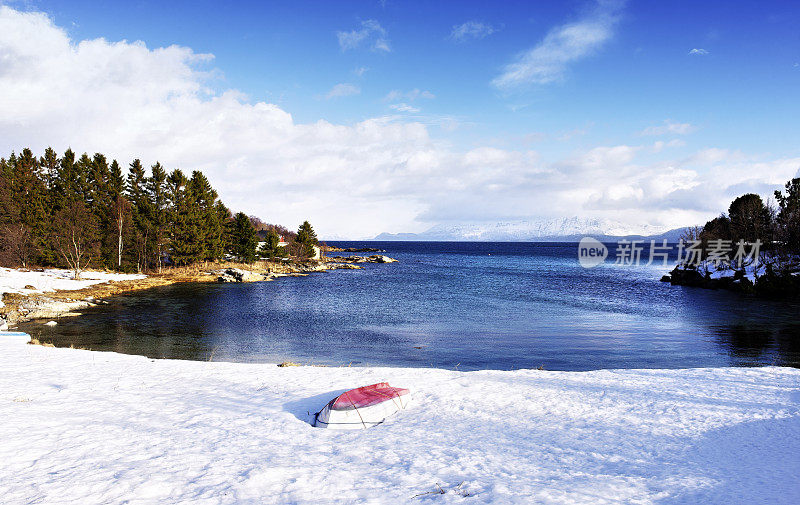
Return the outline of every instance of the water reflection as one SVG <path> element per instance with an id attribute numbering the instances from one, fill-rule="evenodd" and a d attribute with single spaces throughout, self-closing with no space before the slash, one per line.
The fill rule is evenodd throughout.
<path id="1" fill-rule="evenodd" d="M 736 360 L 738 364 L 752 365 L 759 364 L 769 364 L 791 366 L 799 366 L 798 357 L 800 353 L 800 325 L 796 324 L 777 325 L 773 328 L 767 328 L 763 326 L 750 326 L 742 324 L 714 326 L 713 328 L 721 348 L 727 349 Z"/>

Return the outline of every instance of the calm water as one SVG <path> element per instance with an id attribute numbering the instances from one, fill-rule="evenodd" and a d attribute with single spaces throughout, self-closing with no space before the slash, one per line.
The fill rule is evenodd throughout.
<path id="1" fill-rule="evenodd" d="M 739 366 L 770 364 L 800 366 L 800 304 L 758 300 L 727 292 L 675 287 L 658 281 L 668 267 L 617 267 L 610 262 L 587 271 L 578 265 L 576 244 L 490 243 L 386 243 L 358 244 L 383 248 L 400 263 L 366 266 L 365 270 L 328 272 L 262 283 L 174 285 L 116 298 L 108 305 L 86 310 L 83 317 L 62 319 L 54 329 L 34 322 L 20 328 L 55 343 L 157 357 L 208 360 L 259 362 L 293 361 L 332 365 L 385 365 L 456 368 L 464 370 L 542 367 L 551 370 L 586 370 L 604 368 Z"/>

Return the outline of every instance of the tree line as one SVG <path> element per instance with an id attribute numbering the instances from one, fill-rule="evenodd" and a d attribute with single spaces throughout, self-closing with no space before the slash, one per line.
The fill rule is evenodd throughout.
<path id="1" fill-rule="evenodd" d="M 759 195 L 751 193 L 745 194 L 734 199 L 729 206 L 728 211 L 708 221 L 704 226 L 689 230 L 688 238 L 699 240 L 706 244 L 712 241 L 729 241 L 735 243 L 741 240 L 749 244 L 760 242 L 764 250 L 770 252 L 771 256 L 782 260 L 779 266 L 789 269 L 795 268 L 800 257 L 800 176 L 787 182 L 783 189 L 774 191 L 775 202 L 769 201 L 765 202 Z"/>
<path id="2" fill-rule="evenodd" d="M 147 171 L 139 159 L 135 159 L 124 169 L 116 159 L 110 161 L 101 153 L 76 155 L 70 148 L 60 158 L 52 148 L 47 148 L 40 158 L 27 148 L 0 159 L 0 262 L 5 265 L 27 267 L 31 265 L 69 267 L 77 274 L 87 266 L 125 271 L 161 271 L 165 265 L 185 265 L 228 258 L 251 263 L 257 258 L 258 225 L 264 235 L 276 234 L 283 228 L 266 224 L 241 212 L 234 214 L 225 206 L 203 173 L 195 170 L 188 176 L 178 169 L 170 171 L 157 162 Z"/>
<path id="3" fill-rule="evenodd" d="M 700 266 L 686 263 L 672 271 L 673 283 L 733 289 L 769 296 L 800 296 L 800 220 L 800 176 L 787 182 L 783 189 L 774 191 L 774 201 L 765 201 L 757 194 L 750 193 L 734 198 L 726 212 L 708 221 L 704 226 L 687 229 L 682 238 L 686 242 L 691 242 L 699 246 L 701 263 L 705 264 L 706 278 L 697 275 Z M 758 256 L 750 255 L 747 263 L 756 267 L 755 277 L 752 282 L 747 279 L 744 270 L 745 265 L 734 256 L 740 253 L 736 243 L 749 246 L 750 252 L 758 251 Z M 708 263 L 714 261 L 714 269 L 735 270 L 732 279 L 710 279 L 708 272 Z M 712 251 L 718 251 L 723 244 L 728 256 L 712 255 Z M 741 284 L 724 283 L 731 280 L 740 280 Z"/>

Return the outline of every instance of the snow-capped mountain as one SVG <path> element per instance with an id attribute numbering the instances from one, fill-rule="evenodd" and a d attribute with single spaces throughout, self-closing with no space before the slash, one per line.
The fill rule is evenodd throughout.
<path id="1" fill-rule="evenodd" d="M 475 224 L 437 225 L 421 233 L 379 234 L 374 240 L 428 240 L 451 241 L 534 241 L 568 239 L 590 235 L 604 237 L 635 236 L 653 236 L 668 235 L 669 229 L 648 225 L 633 228 L 622 223 L 606 219 L 587 219 L 576 217 L 565 218 L 542 220 L 525 220 Z"/>

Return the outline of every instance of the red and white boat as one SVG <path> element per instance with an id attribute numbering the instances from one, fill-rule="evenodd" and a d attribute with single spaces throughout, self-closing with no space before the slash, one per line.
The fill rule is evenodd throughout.
<path id="1" fill-rule="evenodd" d="M 383 382 L 346 391 L 332 400 L 319 412 L 315 415 L 313 426 L 334 429 L 362 429 L 377 425 L 398 411 L 406 408 L 410 399 L 410 393 L 408 389 L 392 387 L 387 383 Z"/>

